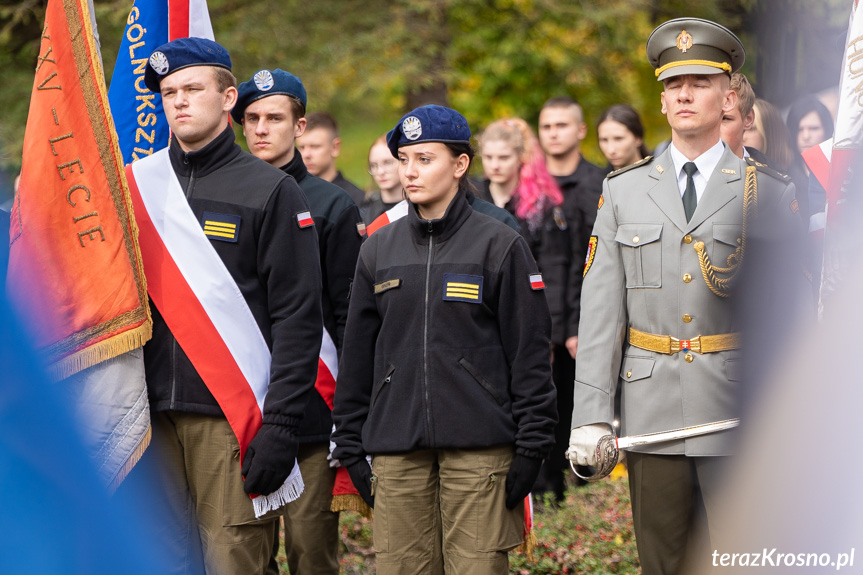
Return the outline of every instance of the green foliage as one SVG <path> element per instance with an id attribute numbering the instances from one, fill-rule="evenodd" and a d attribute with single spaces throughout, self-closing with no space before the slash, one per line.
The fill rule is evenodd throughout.
<path id="1" fill-rule="evenodd" d="M 843 29 L 851 0 L 704 0 L 695 4 L 689 0 L 350 0 L 311 3 L 307 0 L 208 0 L 216 38 L 231 51 L 236 77 L 246 80 L 259 69 L 281 67 L 301 76 L 309 93 L 309 110 L 327 109 L 336 116 L 349 138 L 345 137 L 342 167 L 350 179 L 368 181 L 363 170 L 369 143 L 360 136 L 393 125 L 408 107 L 430 101 L 447 102 L 465 114 L 475 132 L 499 116 L 518 115 L 535 124 L 541 104 L 551 96 L 570 95 L 583 104 L 590 129 L 584 153 L 592 161 L 605 163 L 595 145 L 595 119 L 608 105 L 627 101 L 642 113 L 649 147 L 670 136 L 667 124 L 659 112 L 659 87 L 645 58 L 645 41 L 656 23 L 683 15 L 713 18 L 739 33 L 750 52 L 745 72 L 752 73 L 756 59 L 753 18 L 779 8 L 796 11 L 808 23 L 828 30 Z M 0 65 L 4 71 L 4 89 L 0 94 L 0 165 L 17 170 L 43 15 L 47 0 L 0 0 Z M 125 20 L 133 0 L 96 0 L 96 10 L 106 74 L 111 75 Z"/>

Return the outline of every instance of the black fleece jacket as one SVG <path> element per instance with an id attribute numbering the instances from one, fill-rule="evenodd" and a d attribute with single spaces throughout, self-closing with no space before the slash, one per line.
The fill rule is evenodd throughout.
<path id="1" fill-rule="evenodd" d="M 309 173 L 299 153 L 295 152 L 291 161 L 280 169 L 298 181 L 307 199 L 317 232 L 320 255 L 320 264 L 323 284 L 322 305 L 324 325 L 340 355 L 348 313 L 351 284 L 365 230 L 358 207 L 345 190 Z M 300 443 L 329 442 L 332 426 L 331 410 L 318 392 L 310 394 L 304 418 L 298 433 Z"/>
<path id="2" fill-rule="evenodd" d="M 301 228 L 296 215 L 309 210 L 305 197 L 294 179 L 240 149 L 230 126 L 200 151 L 185 153 L 173 139 L 169 151 L 171 163 L 192 210 L 202 224 L 205 218 L 230 220 L 238 225 L 234 238 L 209 237 L 211 244 L 238 285 L 272 353 L 269 387 L 264 406 L 264 422 L 282 425 L 295 430 L 300 422 L 309 394 L 313 390 L 322 333 L 321 281 L 317 239 L 313 226 Z M 151 305 L 154 320 L 153 339 L 144 346 L 145 364 L 151 409 L 158 411 L 172 410 L 223 416 L 222 410 L 173 336 L 155 306 Z"/>
<path id="3" fill-rule="evenodd" d="M 531 275 L 538 271 L 524 239 L 510 227 L 471 208 L 462 192 L 458 192 L 441 220 L 422 221 L 411 204 L 407 216 L 379 230 L 364 243 L 357 266 L 335 400 L 335 456 L 348 466 L 366 455 L 428 449 L 469 449 L 514 443 L 518 454 L 541 459 L 553 444 L 556 419 L 556 396 L 550 369 L 550 317 L 544 292 L 531 286 Z"/>
<path id="4" fill-rule="evenodd" d="M 567 286 L 567 294 L 568 306 L 566 338 L 577 336 L 580 316 L 580 298 L 584 263 L 590 238 L 596 218 L 599 199 L 602 193 L 602 187 L 605 176 L 605 171 L 582 157 L 574 173 L 564 176 L 553 176 L 563 193 L 564 199 L 563 206 L 571 238 L 571 260 L 573 264 L 570 268 L 570 280 Z"/>

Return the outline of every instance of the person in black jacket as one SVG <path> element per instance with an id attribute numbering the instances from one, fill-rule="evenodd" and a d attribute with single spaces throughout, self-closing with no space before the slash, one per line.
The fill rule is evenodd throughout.
<path id="1" fill-rule="evenodd" d="M 346 465 L 360 493 L 375 507 L 374 533 L 378 574 L 411 572 L 498 573 L 507 571 L 507 551 L 523 542 L 523 503 L 553 442 L 557 412 L 549 358 L 551 322 L 541 277 L 524 239 L 510 227 L 469 207 L 466 197 L 467 173 L 473 153 L 467 121 L 458 112 L 439 106 L 423 106 L 406 115 L 388 135 L 388 147 L 400 162 L 399 174 L 409 200 L 408 215 L 380 229 L 363 245 L 357 265 L 334 408 L 336 457 Z"/>
<path id="2" fill-rule="evenodd" d="M 568 468 L 565 457 L 569 434 L 569 420 L 572 409 L 572 379 L 567 369 L 559 369 L 572 362 L 564 343 L 570 335 L 577 335 L 577 324 L 570 326 L 567 321 L 569 316 L 568 310 L 578 303 L 569 303 L 567 297 L 575 291 L 569 287 L 572 266 L 581 264 L 572 261 L 571 232 L 563 207 L 563 196 L 554 179 L 547 171 L 542 150 L 529 125 L 519 117 L 494 121 L 485 130 L 480 138 L 483 167 L 486 175 L 485 186 L 495 204 L 516 216 L 521 232 L 528 244 L 542 274 L 552 320 L 551 346 L 553 378 L 557 391 L 558 421 L 555 446 L 542 468 L 539 479 L 534 487 L 534 496 L 550 491 L 558 503 L 564 499 L 564 469 Z"/>
<path id="3" fill-rule="evenodd" d="M 307 94 L 300 78 L 286 71 L 276 69 L 257 71 L 248 82 L 240 83 L 238 101 L 231 114 L 242 127 L 249 148 L 254 155 L 290 175 L 298 182 L 307 198 L 318 235 L 323 283 L 322 304 L 325 333 L 315 392 L 310 396 L 300 428 L 298 460 L 305 484 L 303 497 L 285 506 L 285 553 L 292 574 L 327 573 L 337 575 L 339 542 L 338 513 L 330 511 L 336 469 L 329 464 L 329 442 L 332 426 L 331 404 L 335 381 L 333 377 L 347 319 L 350 287 L 365 229 L 357 206 L 344 190 L 309 173 L 300 154 L 295 150 L 295 139 L 302 134 L 306 124 L 305 113 Z"/>
<path id="4" fill-rule="evenodd" d="M 249 494 L 267 495 L 279 489 L 295 468 L 299 428 L 315 378 L 322 334 L 321 279 L 317 239 L 313 224 L 304 217 L 310 209 L 295 179 L 242 151 L 235 142 L 228 114 L 238 98 L 228 53 L 212 40 L 185 37 L 159 47 L 149 58 L 144 80 L 148 88 L 161 94 L 172 135 L 169 153 L 171 167 L 210 246 L 196 244 L 189 249 L 213 248 L 237 285 L 271 354 L 268 386 L 262 408 L 262 425 L 247 447 L 240 463 L 242 449 L 225 415 L 232 405 L 216 403 L 210 380 L 203 379 L 190 357 L 209 359 L 193 349 L 182 349 L 170 328 L 183 320 L 182 311 L 153 308 L 153 337 L 143 348 L 152 419 L 152 442 L 145 456 L 157 458 L 161 466 L 162 492 L 174 509 L 177 521 L 187 519 L 191 509 L 197 522 L 182 526 L 165 519 L 164 532 L 171 540 L 166 544 L 192 546 L 200 534 L 207 573 L 265 573 L 268 564 L 280 509 L 257 519 Z M 233 397 L 250 392 L 248 384 L 238 378 L 229 380 Z M 238 320 L 235 330 L 250 329 Z"/>

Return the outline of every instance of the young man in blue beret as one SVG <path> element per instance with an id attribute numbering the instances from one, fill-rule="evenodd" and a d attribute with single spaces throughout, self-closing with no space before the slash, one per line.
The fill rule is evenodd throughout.
<path id="1" fill-rule="evenodd" d="M 191 224 L 180 239 L 167 233 L 161 237 L 172 257 L 151 264 L 164 271 L 170 259 L 176 261 L 183 279 L 148 274 L 154 319 L 153 338 L 144 348 L 147 381 L 153 421 L 153 440 L 146 455 L 159 464 L 162 491 L 175 516 L 164 520 L 165 545 L 185 547 L 189 561 L 176 567 L 182 574 L 195 564 L 194 548 L 199 537 L 207 574 L 265 574 L 283 503 L 303 488 L 295 471 L 300 425 L 315 380 L 322 333 L 320 272 L 317 239 L 305 197 L 293 179 L 239 149 L 228 117 L 238 98 L 228 53 L 214 41 L 186 37 L 161 46 L 150 57 L 144 78 L 148 89 L 161 93 L 172 138 L 169 148 L 131 166 L 143 198 L 149 182 L 144 169 L 157 161 L 152 176 L 175 188 L 178 202 L 165 218 L 186 215 Z M 193 293 L 184 304 L 165 307 L 152 290 L 161 288 L 173 295 L 186 285 Z M 215 330 L 223 348 L 200 343 Z M 207 321 L 190 321 L 199 305 L 205 309 Z M 259 501 L 271 501 L 270 509 L 256 509 Z M 202 266 L 183 268 L 184 258 Z M 293 487 L 293 492 L 282 497 L 284 487 Z M 200 280 L 205 288 L 195 291 Z"/>
<path id="2" fill-rule="evenodd" d="M 337 575 L 339 546 L 338 513 L 330 511 L 336 470 L 328 460 L 330 435 L 333 424 L 331 410 L 337 372 L 337 356 L 340 351 L 347 318 L 350 289 L 365 228 L 357 206 L 343 189 L 308 172 L 294 141 L 302 135 L 306 125 L 305 114 L 307 95 L 300 78 L 280 69 L 255 72 L 249 81 L 240 84 L 238 102 L 232 111 L 233 119 L 241 125 L 250 151 L 256 156 L 293 177 L 306 195 L 318 235 L 320 263 L 324 281 L 322 298 L 324 333 L 316 389 L 310 396 L 298 434 L 300 442 L 298 460 L 305 484 L 304 496 L 284 507 L 285 549 L 291 573 L 295 575 L 320 574 Z"/>

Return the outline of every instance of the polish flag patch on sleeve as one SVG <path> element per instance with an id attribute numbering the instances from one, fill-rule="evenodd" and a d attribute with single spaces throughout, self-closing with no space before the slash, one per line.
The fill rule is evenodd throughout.
<path id="1" fill-rule="evenodd" d="M 529 274 L 529 279 L 532 290 L 540 290 L 545 289 L 545 285 L 543 281 L 541 273 Z"/>
<path id="2" fill-rule="evenodd" d="M 310 212 L 309 211 L 305 211 L 297 214 L 297 220 L 299 228 L 305 228 L 314 225 L 314 222 Z"/>

